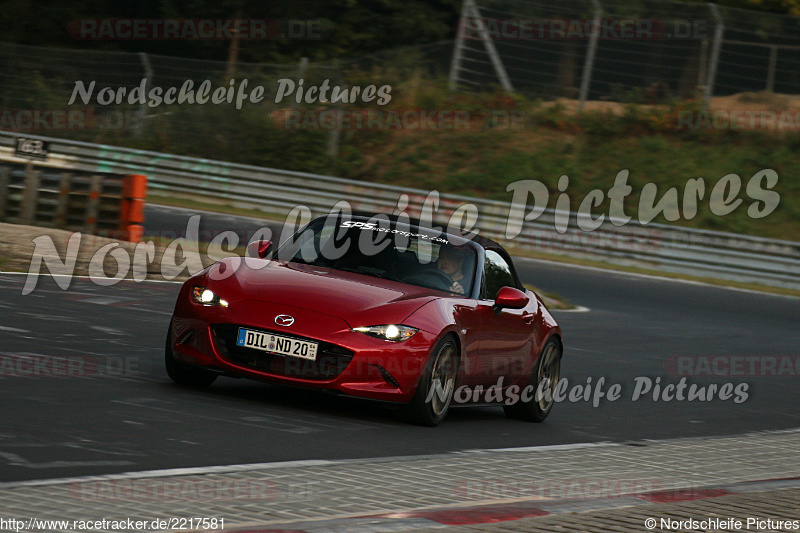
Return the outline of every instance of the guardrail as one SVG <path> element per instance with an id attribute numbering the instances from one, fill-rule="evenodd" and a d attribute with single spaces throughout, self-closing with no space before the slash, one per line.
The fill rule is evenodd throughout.
<path id="1" fill-rule="evenodd" d="M 408 195 L 409 205 L 406 211 L 413 216 L 420 213 L 427 191 L 312 174 L 52 138 L 26 135 L 49 143 L 48 159 L 38 164 L 56 168 L 95 172 L 147 174 L 152 192 L 201 199 L 271 212 L 286 212 L 299 205 L 306 205 L 315 214 L 327 213 L 338 201 L 347 200 L 355 211 L 393 212 L 401 195 Z M 578 228 L 575 213 L 571 215 L 566 233 L 560 234 L 554 230 L 556 211 L 547 209 L 534 221 L 525 222 L 519 235 L 507 244 L 514 248 L 593 258 L 616 264 L 631 264 L 664 271 L 679 272 L 800 289 L 800 243 L 788 241 L 651 223 L 644 226 L 634 221 L 618 227 L 608 220 L 594 232 L 584 232 Z M 465 204 L 477 206 L 479 217 L 477 226 L 482 234 L 504 241 L 510 205 L 503 202 L 442 193 L 433 221 L 444 226 L 456 210 Z M 0 131 L 0 160 L 20 162 L 14 155 L 14 133 Z"/>
<path id="2" fill-rule="evenodd" d="M 86 232 L 136 242 L 142 237 L 143 225 L 144 198 L 146 193 L 146 175 L 121 175 L 106 173 L 90 173 L 63 169 L 41 168 L 38 162 L 29 161 L 25 163 L 0 162 L 0 221 Z"/>

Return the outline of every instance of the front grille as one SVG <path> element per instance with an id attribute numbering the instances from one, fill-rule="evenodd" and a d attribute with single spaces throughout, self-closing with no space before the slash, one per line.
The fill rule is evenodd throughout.
<path id="1" fill-rule="evenodd" d="M 353 351 L 334 344 L 300 336 L 288 334 L 282 331 L 274 331 L 257 328 L 247 327 L 247 329 L 318 343 L 317 358 L 313 361 L 299 358 L 268 353 L 260 350 L 238 346 L 236 342 L 239 326 L 234 324 L 213 324 L 211 328 L 215 344 L 220 354 L 233 363 L 256 370 L 280 376 L 308 379 L 327 380 L 335 378 L 345 369 L 354 355 Z"/>
<path id="2" fill-rule="evenodd" d="M 195 333 L 193 329 L 191 329 L 183 335 L 178 341 L 177 345 L 183 345 L 190 341 L 194 334 Z"/>

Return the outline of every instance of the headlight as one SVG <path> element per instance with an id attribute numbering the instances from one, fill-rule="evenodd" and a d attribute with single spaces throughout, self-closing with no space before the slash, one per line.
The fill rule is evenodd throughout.
<path id="1" fill-rule="evenodd" d="M 380 325 L 374 326 L 353 328 L 353 331 L 357 331 L 372 336 L 383 339 L 397 342 L 406 340 L 414 335 L 419 330 L 406 326 L 389 324 L 391 325 Z"/>
<path id="2" fill-rule="evenodd" d="M 192 290 L 192 297 L 194 301 L 202 305 L 211 306 L 219 306 L 228 307 L 228 302 L 222 299 L 211 290 L 201 286 L 195 286 Z"/>

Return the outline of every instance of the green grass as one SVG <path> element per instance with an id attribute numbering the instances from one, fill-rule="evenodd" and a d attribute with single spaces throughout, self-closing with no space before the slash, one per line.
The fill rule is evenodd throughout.
<path id="1" fill-rule="evenodd" d="M 517 132 L 503 131 L 465 132 L 448 131 L 420 132 L 415 138 L 419 145 L 402 147 L 389 143 L 370 159 L 374 162 L 368 168 L 344 173 L 345 177 L 374 180 L 397 185 L 477 196 L 510 202 L 513 195 L 505 190 L 510 183 L 521 180 L 537 180 L 545 184 L 550 192 L 548 205 L 553 208 L 559 195 L 557 184 L 560 176 L 566 175 L 570 178 L 567 190 L 571 210 L 576 210 L 589 192 L 596 189 L 606 194 L 620 170 L 629 170 L 628 184 L 634 189 L 625 201 L 625 213 L 635 219 L 639 212 L 639 194 L 646 183 L 657 184 L 657 201 L 673 186 L 677 191 L 679 220 L 669 220 L 659 215 L 652 221 L 690 227 L 734 232 L 781 239 L 800 240 L 800 202 L 794 201 L 800 194 L 800 147 L 761 135 L 725 135 L 698 141 L 685 136 L 657 133 L 645 136 L 620 136 L 601 139 L 587 134 L 576 135 L 555 131 L 548 137 L 540 132 L 526 130 Z M 777 208 L 765 218 L 755 219 L 748 216 L 748 207 L 758 202 L 747 194 L 746 187 L 752 176 L 762 169 L 774 169 L 780 178 L 774 189 L 781 197 Z M 731 214 L 720 216 L 711 212 L 709 198 L 716 182 L 730 173 L 741 177 L 740 204 Z M 705 185 L 704 197 L 697 202 L 697 214 L 689 217 L 684 209 L 683 198 L 688 180 L 702 178 Z M 609 214 L 608 199 L 592 210 L 594 215 Z M 469 155 L 463 152 L 465 146 L 474 147 Z M 402 153 L 401 157 L 389 157 L 392 152 Z M 532 142 L 523 142 L 529 136 Z"/>
<path id="2" fill-rule="evenodd" d="M 568 302 L 568 301 L 558 294 L 550 291 L 547 292 L 543 291 L 531 284 L 526 283 L 524 286 L 537 294 L 543 299 L 545 304 L 549 309 L 566 310 L 575 309 L 576 307 Z"/>
<path id="3" fill-rule="evenodd" d="M 333 158 L 327 153 L 334 133 L 324 130 L 287 130 L 279 117 L 283 111 L 267 106 L 249 106 L 238 111 L 222 106 L 179 109 L 137 137 L 121 132 L 102 133 L 109 136 L 92 141 L 277 168 L 329 174 L 366 182 L 375 182 L 511 202 L 508 184 L 521 180 L 537 180 L 549 187 L 549 207 L 554 207 L 559 195 L 556 185 L 562 174 L 570 177 L 567 193 L 572 211 L 577 209 L 590 190 L 609 191 L 619 170 L 628 169 L 633 190 L 624 202 L 626 214 L 638 218 L 640 192 L 647 183 L 657 184 L 657 200 L 671 188 L 677 189 L 680 211 L 678 221 L 657 217 L 654 222 L 800 241 L 800 138 L 800 132 L 680 129 L 677 118 L 681 112 L 701 110 L 697 102 L 677 101 L 658 106 L 589 102 L 586 111 L 578 114 L 573 101 L 545 102 L 497 93 L 450 93 L 445 82 L 413 71 L 387 68 L 386 72 L 363 73 L 366 80 L 377 77 L 392 85 L 392 101 L 386 107 L 372 106 L 373 110 L 402 112 L 411 109 L 470 112 L 470 129 L 365 130 L 347 129 L 338 132 L 338 152 Z M 757 202 L 747 194 L 746 185 L 755 173 L 766 168 L 775 170 L 780 178 L 774 190 L 781 198 L 776 210 L 763 219 L 749 217 L 747 208 Z M 730 214 L 718 216 L 709 209 L 709 196 L 715 184 L 728 174 L 740 175 L 743 187 L 737 196 L 743 203 Z M 695 216 L 688 217 L 683 208 L 683 194 L 688 180 L 703 178 L 706 189 Z M 762 94 L 741 96 L 730 105 L 763 105 L 765 109 L 784 108 L 792 103 L 788 97 L 769 100 Z M 488 118 L 495 112 L 516 113 L 514 129 L 490 123 Z M 608 215 L 609 203 L 607 197 L 592 213 Z M 298 111 L 319 111 L 324 107 L 299 105 Z M 165 199 L 191 208 L 191 200 Z M 360 110 L 371 106 L 359 106 L 342 110 Z M 223 203 L 216 210 L 229 210 Z"/>

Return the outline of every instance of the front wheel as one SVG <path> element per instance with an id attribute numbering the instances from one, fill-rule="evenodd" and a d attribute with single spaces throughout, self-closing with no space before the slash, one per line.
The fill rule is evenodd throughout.
<path id="1" fill-rule="evenodd" d="M 519 401 L 511 405 L 503 405 L 507 417 L 511 418 L 535 422 L 541 422 L 547 418 L 553 406 L 555 392 L 560 376 L 560 362 L 563 350 L 559 339 L 551 338 L 545 345 L 529 380 L 529 386 L 533 387 L 533 393 L 529 396 L 529 400 L 525 401 L 520 397 Z"/>
<path id="2" fill-rule="evenodd" d="M 182 385 L 200 388 L 209 386 L 216 380 L 217 375 L 202 368 L 192 366 L 176 359 L 173 354 L 171 337 L 172 331 L 172 324 L 170 324 L 169 330 L 167 336 L 165 350 L 165 365 L 168 376 L 174 381 Z"/>
<path id="3" fill-rule="evenodd" d="M 413 423 L 420 425 L 432 427 L 438 425 L 445 417 L 449 409 L 454 393 L 459 364 L 459 360 L 456 343 L 452 337 L 445 337 L 435 347 L 423 374 L 413 400 L 406 407 L 406 412 Z"/>

